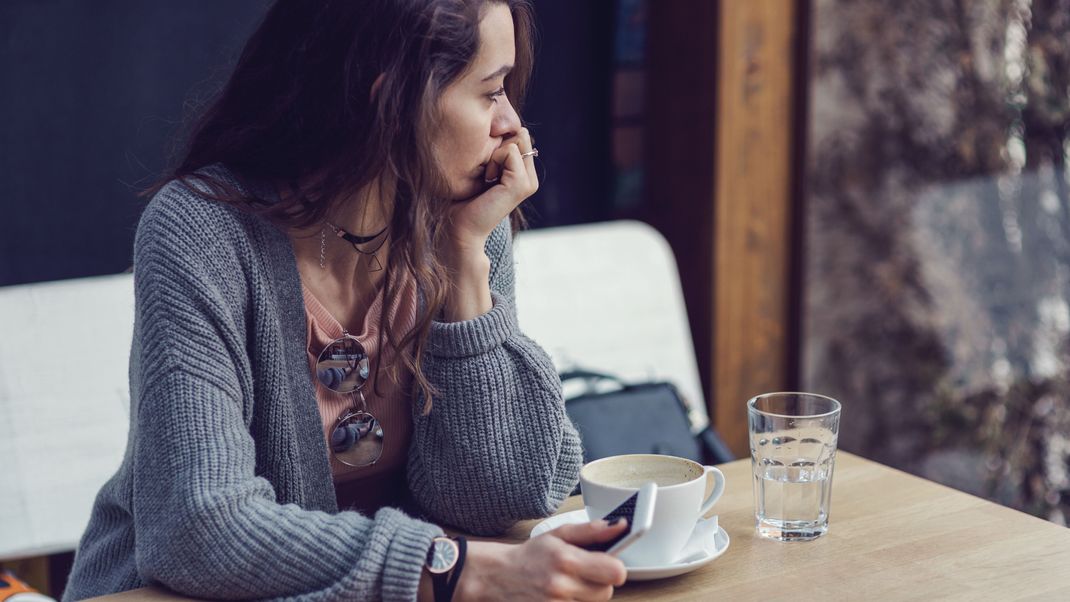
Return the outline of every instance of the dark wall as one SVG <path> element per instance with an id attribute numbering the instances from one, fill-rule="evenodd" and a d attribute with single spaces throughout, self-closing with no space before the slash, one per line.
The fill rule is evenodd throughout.
<path id="1" fill-rule="evenodd" d="M 0 224 L 0 285 L 121 272 L 129 267 L 133 234 L 142 203 L 134 193 L 164 167 L 170 139 L 182 119 L 183 104 L 194 86 L 220 74 L 240 50 L 241 40 L 251 32 L 266 5 L 265 1 L 220 2 L 213 0 L 186 0 L 172 3 L 131 0 L 10 0 L 0 3 L 0 32 L 3 42 L 0 58 L 0 186 L 4 198 Z"/>
<path id="2" fill-rule="evenodd" d="M 0 5 L 0 195 L 0 285 L 115 273 L 129 268 L 134 228 L 144 202 L 134 195 L 167 166 L 173 139 L 192 107 L 222 80 L 269 4 L 268 0 L 184 0 L 180 2 L 129 0 L 5 0 Z M 530 202 L 535 226 L 595 221 L 610 216 L 610 174 L 608 119 L 613 0 L 582 1 L 543 0 L 536 3 L 541 42 L 526 114 L 541 154 L 543 187 Z"/>
<path id="3" fill-rule="evenodd" d="M 612 216 L 612 167 L 610 145 L 610 108 L 613 61 L 613 33 L 615 0 L 535 0 L 540 42 L 537 47 L 536 67 L 524 114 L 539 149 L 542 162 L 540 190 L 530 201 L 532 225 L 537 227 L 607 220 Z"/>

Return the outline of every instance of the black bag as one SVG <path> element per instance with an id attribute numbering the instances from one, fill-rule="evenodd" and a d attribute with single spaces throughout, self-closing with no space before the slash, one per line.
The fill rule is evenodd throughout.
<path id="1" fill-rule="evenodd" d="M 562 382 L 577 379 L 592 381 L 607 380 L 617 383 L 621 388 L 613 391 L 585 393 L 566 402 L 565 409 L 581 437 L 584 449 L 584 462 L 619 454 L 650 453 L 683 457 L 707 464 L 718 464 L 736 459 L 712 427 L 707 427 L 697 435 L 692 433 L 686 405 L 675 387 L 671 383 L 663 382 L 628 384 L 613 376 L 589 371 L 575 370 L 560 374 Z"/>

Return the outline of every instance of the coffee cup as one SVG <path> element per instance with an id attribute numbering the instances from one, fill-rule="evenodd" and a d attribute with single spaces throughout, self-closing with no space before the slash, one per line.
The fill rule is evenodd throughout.
<path id="1" fill-rule="evenodd" d="M 589 519 L 596 520 L 602 518 L 635 493 L 644 482 L 653 481 L 658 486 L 651 527 L 648 532 L 619 555 L 626 566 L 636 567 L 669 565 L 674 562 L 686 544 L 697 523 L 713 506 L 723 493 L 725 485 L 724 475 L 717 468 L 679 457 L 649 454 L 631 454 L 603 458 L 586 464 L 580 471 L 581 493 Z M 712 477 L 713 483 L 712 491 L 706 495 L 707 485 Z"/>

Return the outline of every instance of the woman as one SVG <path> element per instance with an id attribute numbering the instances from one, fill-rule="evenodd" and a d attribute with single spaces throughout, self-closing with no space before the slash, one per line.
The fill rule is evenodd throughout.
<path id="1" fill-rule="evenodd" d="M 574 489 L 581 460 L 580 443 L 563 410 L 559 381 L 546 354 L 518 330 L 514 308 L 510 215 L 538 186 L 531 139 L 513 107 L 531 71 L 531 14 L 525 0 L 384 0 L 303 2 L 280 0 L 248 43 L 227 86 L 195 128 L 182 164 L 156 189 L 138 227 L 135 245 L 136 325 L 131 357 L 131 432 L 124 463 L 99 494 L 64 597 L 71 600 L 155 583 L 191 596 L 225 598 L 447 600 L 488 599 L 607 599 L 626 574 L 618 559 L 580 547 L 612 539 L 625 525 L 577 525 L 516 545 L 446 539 L 436 522 L 479 534 L 499 533 L 518 519 L 546 516 Z"/>

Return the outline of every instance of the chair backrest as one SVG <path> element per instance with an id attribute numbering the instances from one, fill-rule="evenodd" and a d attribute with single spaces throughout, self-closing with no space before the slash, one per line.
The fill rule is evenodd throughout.
<path id="1" fill-rule="evenodd" d="M 74 549 L 87 523 L 95 494 L 120 464 L 127 439 L 129 406 L 128 365 L 134 318 L 133 276 L 127 274 L 0 288 L 0 560 L 33 556 Z"/>
<path id="2" fill-rule="evenodd" d="M 697 431 L 709 424 L 676 263 L 667 241 L 653 228 L 637 221 L 616 221 L 596 224 L 533 230 L 519 233 L 515 245 L 517 307 L 522 330 L 549 352 L 559 371 L 581 368 L 611 373 L 627 381 L 665 380 L 675 384 L 689 406 L 692 428 Z"/>

